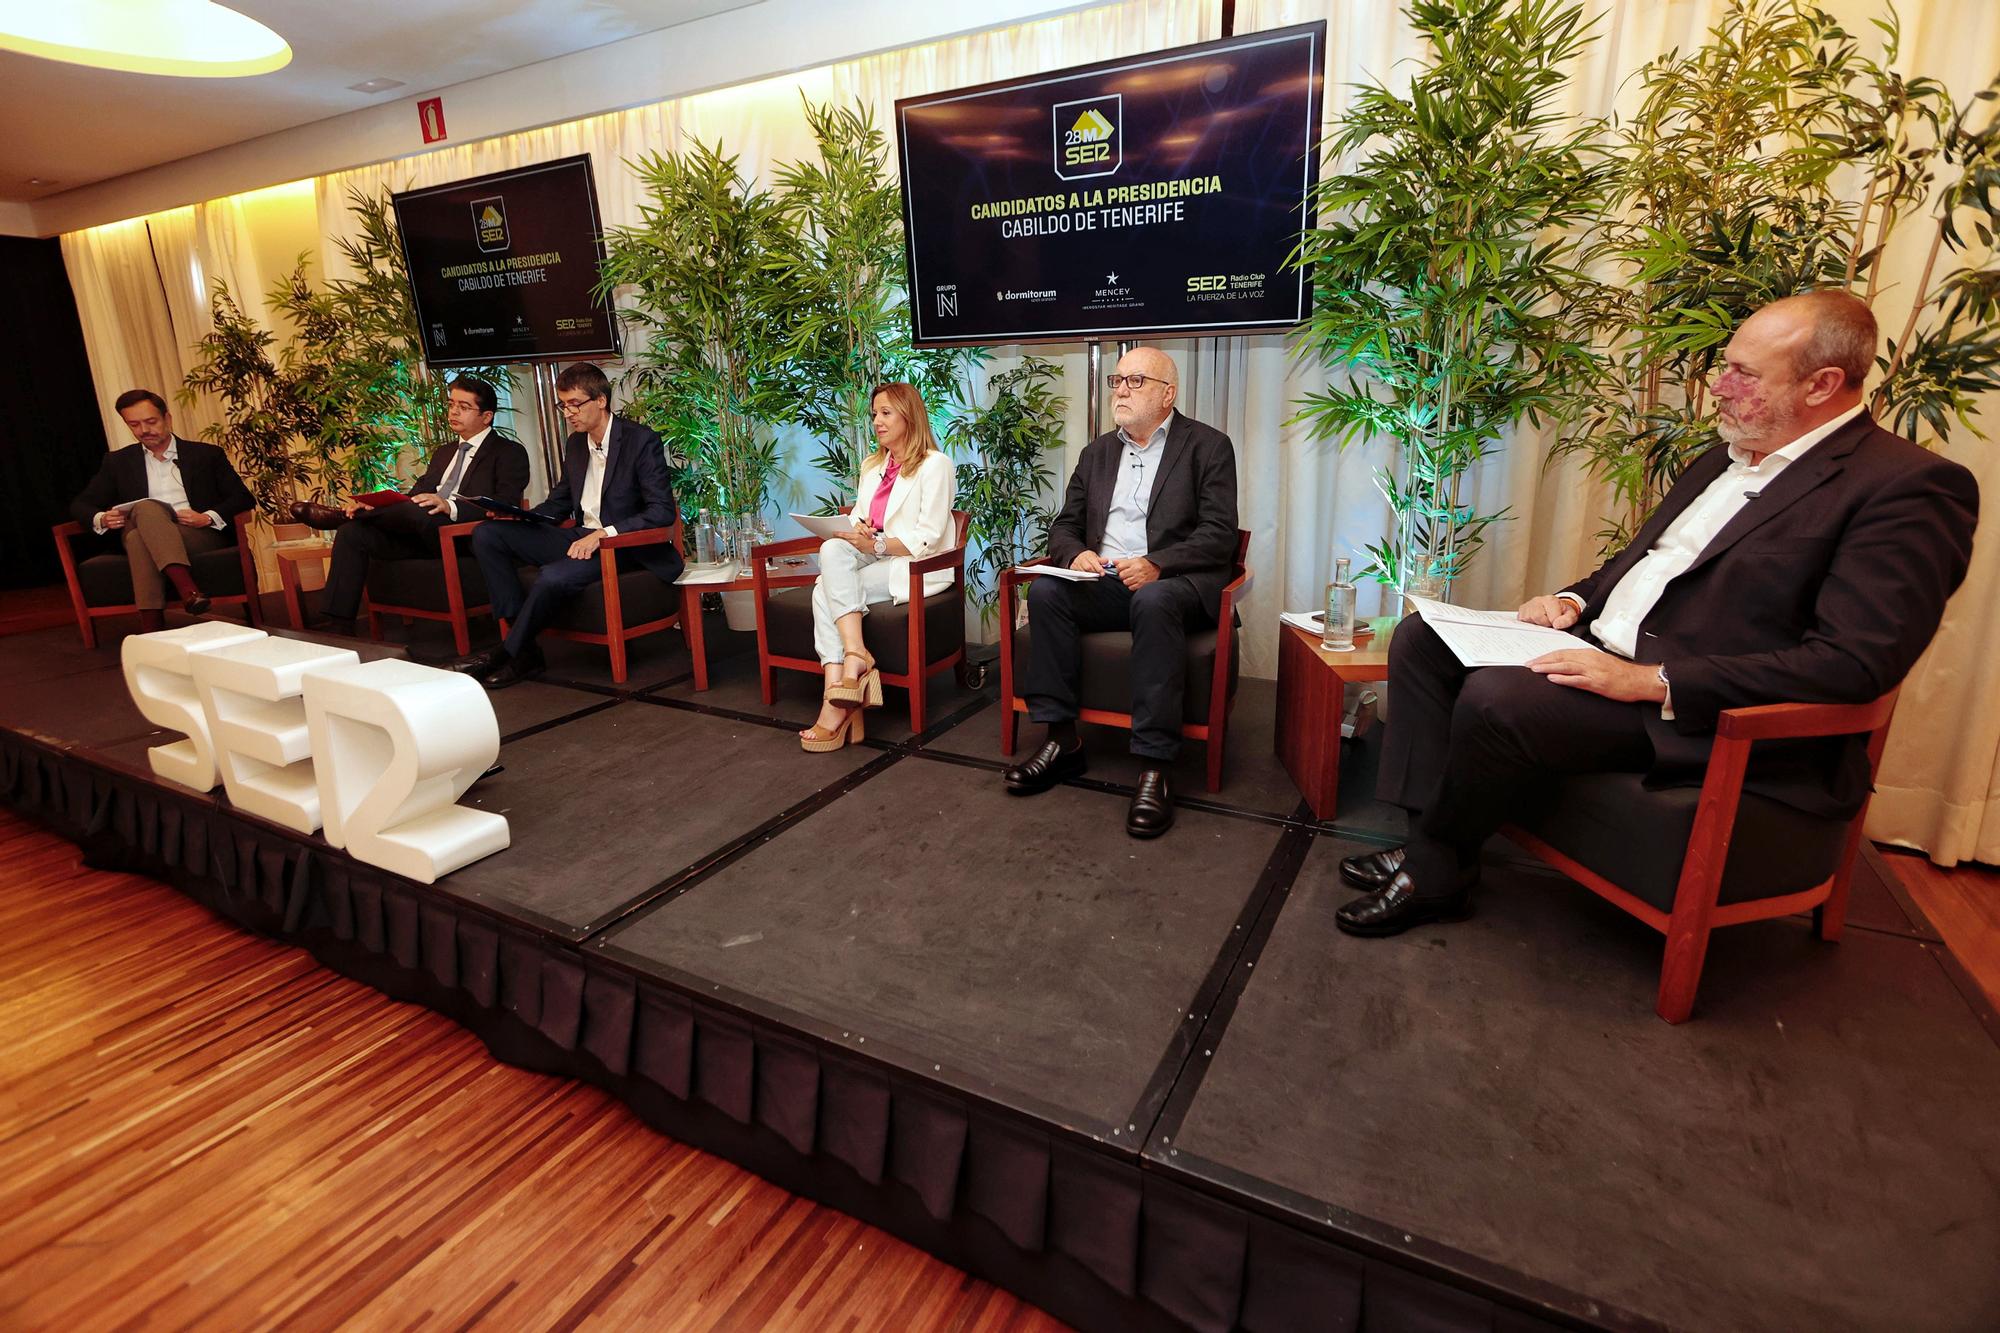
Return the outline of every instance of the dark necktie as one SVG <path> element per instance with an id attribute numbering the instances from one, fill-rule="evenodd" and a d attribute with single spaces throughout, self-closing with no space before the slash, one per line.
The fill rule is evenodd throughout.
<path id="1" fill-rule="evenodd" d="M 454 499 L 460 479 L 460 475 L 472 446 L 469 441 L 461 441 L 458 447 L 456 456 L 439 487 L 437 493 L 441 499 L 448 501 Z"/>

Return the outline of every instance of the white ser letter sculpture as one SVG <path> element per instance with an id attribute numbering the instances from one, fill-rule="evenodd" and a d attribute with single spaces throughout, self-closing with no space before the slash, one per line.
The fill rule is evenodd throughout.
<path id="1" fill-rule="evenodd" d="M 148 751 L 155 775 L 204 792 L 225 780 L 233 804 L 305 834 L 322 828 L 327 841 L 360 860 L 425 883 L 510 845 L 505 816 L 456 806 L 456 801 L 499 754 L 498 724 L 485 691 L 467 676 L 393 659 L 360 664 L 352 651 L 268 636 L 259 629 L 208 622 L 178 629 L 126 637 L 121 650 L 127 684 L 142 715 L 159 726 L 183 732 L 186 738 Z"/>
<path id="2" fill-rule="evenodd" d="M 380 660 L 306 674 L 303 681 L 306 709 L 318 771 L 324 837 L 358 859 L 426 883 L 509 845 L 509 825 L 503 815 L 457 806 L 456 801 L 498 756 L 498 724 L 485 690 L 469 676 L 398 660 Z"/>

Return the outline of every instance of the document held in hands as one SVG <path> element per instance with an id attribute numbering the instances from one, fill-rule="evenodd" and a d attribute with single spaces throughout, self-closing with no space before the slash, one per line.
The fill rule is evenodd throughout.
<path id="1" fill-rule="evenodd" d="M 1036 564 L 1019 567 L 1019 573 L 1052 577 L 1068 581 L 1093 581 L 1100 578 L 1113 576 L 1109 570 L 1099 573 L 1093 573 L 1050 564 Z"/>
<path id="2" fill-rule="evenodd" d="M 1405 598 L 1466 667 L 1523 665 L 1549 652 L 1571 649 L 1596 650 L 1596 645 L 1568 632 L 1521 621 L 1515 612 L 1473 610 L 1415 596 Z"/>
<path id="3" fill-rule="evenodd" d="M 789 516 L 797 522 L 810 534 L 823 540 L 842 538 L 858 529 L 851 516 L 844 513 L 830 516 L 795 514 Z"/>

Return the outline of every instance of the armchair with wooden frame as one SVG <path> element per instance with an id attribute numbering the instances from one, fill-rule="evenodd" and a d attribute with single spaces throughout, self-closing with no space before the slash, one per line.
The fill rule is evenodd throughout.
<path id="1" fill-rule="evenodd" d="M 1871 782 L 1882 753 L 1897 697 L 1894 690 L 1867 704 L 1852 705 L 1785 703 L 1723 710 L 1702 787 L 1647 790 L 1638 773 L 1600 773 L 1562 778 L 1551 802 L 1532 822 L 1504 830 L 1517 844 L 1665 936 L 1665 951 L 1655 1008 L 1667 1023 L 1680 1023 L 1691 1015 L 1710 934 L 1717 928 L 1812 910 L 1816 932 L 1825 942 L 1839 939 L 1868 802 L 1850 820 L 1823 819 L 1742 789 L 1753 743 L 1866 734 Z"/>
<path id="2" fill-rule="evenodd" d="M 81 524 L 71 521 L 54 525 L 52 532 L 84 647 L 97 647 L 95 621 L 105 617 L 137 614 L 129 563 L 124 552 L 110 550 L 104 541 Z M 242 606 L 248 624 L 261 625 L 261 611 L 257 594 L 259 585 L 249 533 L 255 510 L 236 514 L 231 522 L 234 544 L 190 556 L 190 570 L 195 581 L 214 607 Z M 87 540 L 103 548 L 96 554 L 79 556 L 79 545 Z"/>
<path id="3" fill-rule="evenodd" d="M 677 518 L 670 526 L 623 533 L 601 540 L 597 548 L 602 580 L 584 589 L 542 633 L 550 637 L 608 647 L 613 683 L 623 684 L 629 677 L 628 644 L 635 639 L 681 624 L 682 589 L 663 581 L 636 561 L 619 562 L 619 552 L 665 543 L 684 553 L 682 521 Z M 516 575 L 529 583 L 535 576 L 536 570 L 524 567 Z M 507 630 L 507 621 L 498 621 L 503 637 Z"/>
<path id="4" fill-rule="evenodd" d="M 379 641 L 381 616 L 387 615 L 446 622 L 452 629 L 456 654 L 462 657 L 470 652 L 469 620 L 472 616 L 491 614 L 490 595 L 476 560 L 462 543 L 484 519 L 447 524 L 436 529 L 439 545 L 437 557 L 406 560 L 375 560 L 370 563 L 366 588 L 369 638 Z"/>
<path id="5" fill-rule="evenodd" d="M 883 683 L 908 691 L 911 732 L 922 733 L 926 723 L 926 682 L 930 677 L 960 665 L 965 655 L 965 543 L 971 517 L 967 511 L 953 510 L 955 545 L 928 557 L 909 561 L 909 598 L 902 604 L 882 603 L 871 606 L 863 621 L 864 642 L 876 659 Z M 770 559 L 818 552 L 823 539 L 811 536 L 752 547 L 751 563 L 756 603 L 759 679 L 763 703 L 775 702 L 775 670 L 782 668 L 824 676 L 814 648 L 810 588 L 817 574 L 773 575 L 769 568 Z M 922 586 L 927 573 L 952 571 L 951 586 L 927 597 Z"/>
<path id="6" fill-rule="evenodd" d="M 1239 529 L 1231 580 L 1221 592 L 1216 626 L 1187 633 L 1186 700 L 1181 736 L 1206 743 L 1206 786 L 1210 792 L 1221 790 L 1228 718 L 1236 690 L 1240 668 L 1238 603 L 1252 579 L 1245 560 L 1252 533 Z M 1127 630 L 1084 634 L 1079 716 L 1082 722 L 1131 729 L 1129 662 L 1132 638 Z M 1027 701 L 1016 692 L 1016 657 L 1028 653 L 1032 626 L 1017 626 L 1018 588 L 1037 577 L 1017 567 L 1004 570 L 999 579 L 1002 754 L 1012 756 L 1016 751 L 1019 717 L 1028 711 Z"/>

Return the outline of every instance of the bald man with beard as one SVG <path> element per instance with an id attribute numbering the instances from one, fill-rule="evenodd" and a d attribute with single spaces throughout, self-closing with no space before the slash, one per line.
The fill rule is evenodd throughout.
<path id="1" fill-rule="evenodd" d="M 1130 748 L 1146 765 L 1126 818 L 1127 833 L 1136 838 L 1158 837 L 1173 824 L 1173 804 L 1166 774 L 1181 746 L 1187 632 L 1216 623 L 1221 592 L 1230 579 L 1237 544 L 1237 484 L 1233 446 L 1227 435 L 1174 411 L 1179 376 L 1173 359 L 1154 347 L 1138 347 L 1123 356 L 1109 379 L 1117 428 L 1085 446 L 1049 535 L 1050 561 L 1100 577 L 1079 583 L 1045 576 L 1029 585 L 1031 652 L 1020 686 L 1032 720 L 1046 725 L 1045 741 L 1025 763 L 1008 768 L 1003 778 L 1010 793 L 1031 796 L 1085 771 L 1085 756 L 1077 729 L 1083 634 L 1126 630 L 1132 634 Z"/>

